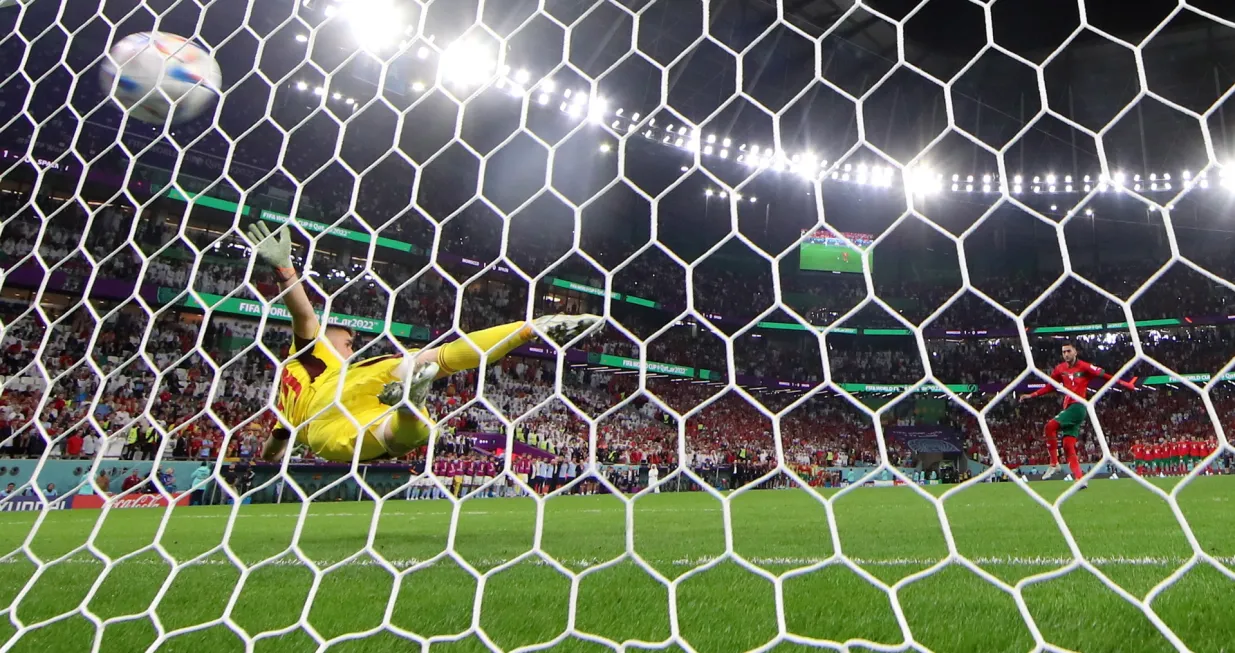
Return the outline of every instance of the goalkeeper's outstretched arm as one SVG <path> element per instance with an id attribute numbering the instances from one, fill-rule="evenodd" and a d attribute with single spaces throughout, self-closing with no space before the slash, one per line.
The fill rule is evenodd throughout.
<path id="1" fill-rule="evenodd" d="M 256 264 L 268 267 L 276 278 L 283 300 L 291 317 L 293 334 L 296 339 L 304 341 L 316 338 L 320 326 L 311 302 L 299 280 L 291 258 L 291 237 L 286 227 L 282 227 L 272 234 L 265 223 L 254 223 L 247 229 L 247 234 L 254 244 L 252 252 Z M 277 427 L 263 443 L 260 457 L 266 461 L 276 461 L 282 456 L 291 434 L 285 429 Z"/>
<path id="2" fill-rule="evenodd" d="M 289 230 L 284 226 L 272 233 L 266 223 L 254 223 L 247 229 L 247 235 L 255 244 L 252 251 L 257 263 L 267 267 L 272 271 L 282 292 L 282 297 L 291 317 L 293 333 L 298 339 L 311 340 L 317 337 L 320 325 L 312 304 L 299 280 L 291 258 L 291 240 Z"/>

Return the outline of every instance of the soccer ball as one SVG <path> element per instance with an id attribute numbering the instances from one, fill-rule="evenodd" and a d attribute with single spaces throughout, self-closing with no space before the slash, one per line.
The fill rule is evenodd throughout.
<path id="1" fill-rule="evenodd" d="M 129 35 L 113 45 L 109 52 L 110 58 L 103 63 L 101 74 L 102 84 L 131 116 L 145 122 L 162 124 L 173 110 L 172 122 L 184 122 L 197 116 L 213 102 L 222 81 L 220 69 L 216 61 L 198 45 L 177 35 L 155 32 Z"/>

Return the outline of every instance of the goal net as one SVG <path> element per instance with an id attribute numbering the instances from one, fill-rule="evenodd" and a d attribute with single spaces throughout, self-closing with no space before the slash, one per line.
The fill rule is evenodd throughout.
<path id="1" fill-rule="evenodd" d="M 1235 559 L 1229 426 L 1235 418 L 1230 174 L 1235 17 L 1223 3 L 1194 0 L 1135 9 L 1102 2 L 683 0 L 211 0 L 0 0 L 0 650 L 383 651 L 397 648 L 766 650 L 792 646 L 846 650 L 1221 650 L 1231 642 Z M 375 457 L 362 444 L 416 395 L 374 419 L 350 412 L 366 370 L 488 329 L 530 320 L 535 334 L 468 369 L 445 369 L 428 392 L 429 441 L 405 455 Z M 183 36 L 218 61 L 224 80 L 211 107 L 194 119 L 153 125 L 122 109 L 99 78 L 112 45 L 129 34 L 154 31 Z M 351 349 L 323 413 L 296 417 L 280 400 L 329 339 L 294 332 L 296 290 L 281 286 L 248 234 L 255 223 L 289 235 L 298 282 L 323 325 L 347 326 Z M 602 315 L 596 330 L 555 337 L 549 315 Z M 347 425 L 342 455 L 307 434 L 326 417 Z M 259 460 L 279 433 L 293 433 L 277 461 Z"/>

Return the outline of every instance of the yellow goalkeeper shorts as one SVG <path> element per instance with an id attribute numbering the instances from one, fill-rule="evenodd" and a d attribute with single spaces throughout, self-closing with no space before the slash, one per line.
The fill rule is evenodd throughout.
<path id="1" fill-rule="evenodd" d="M 374 433 L 386 416 L 393 414 L 392 408 L 380 402 L 378 396 L 388 383 L 401 380 L 396 374 L 396 369 L 402 361 L 402 357 L 395 355 L 374 358 L 354 363 L 346 368 L 345 375 L 340 374 L 320 385 L 315 384 L 313 396 L 307 407 L 307 414 L 314 415 L 301 430 L 301 438 L 319 457 L 330 461 L 351 462 L 359 444 L 361 461 L 383 457 L 387 452 Z M 428 442 L 425 438 L 418 442 L 399 443 L 411 450 Z M 336 403 L 335 394 L 340 378 L 343 378 L 343 388 Z M 349 413 L 355 422 L 348 418 Z"/>

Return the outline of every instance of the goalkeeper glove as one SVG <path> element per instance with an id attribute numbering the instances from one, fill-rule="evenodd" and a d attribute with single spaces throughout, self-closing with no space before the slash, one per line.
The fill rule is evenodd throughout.
<path id="1" fill-rule="evenodd" d="M 247 230 L 247 235 L 254 244 L 252 251 L 257 260 L 273 269 L 282 282 L 288 281 L 295 273 L 291 258 L 291 239 L 290 234 L 286 226 L 281 227 L 272 234 L 268 226 L 264 223 L 258 223 L 250 224 Z"/>

